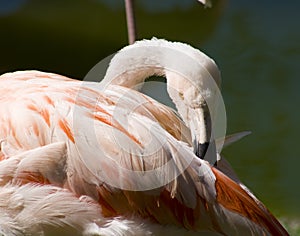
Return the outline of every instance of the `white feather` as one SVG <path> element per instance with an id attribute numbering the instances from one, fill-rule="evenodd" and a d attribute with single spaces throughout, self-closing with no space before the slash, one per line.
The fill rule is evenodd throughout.
<path id="1" fill-rule="evenodd" d="M 42 185 L 27 184 L 22 186 L 14 185 L 7 185 L 0 187 L 0 228 L 4 235 L 24 235 L 42 233 L 48 230 L 52 230 L 58 227 L 63 231 L 72 228 L 74 230 L 79 230 L 83 231 L 86 225 L 93 222 L 101 216 L 101 210 L 96 203 L 91 200 L 92 199 L 84 201 L 80 200 L 68 191 L 60 188 L 49 185 L 40 186 Z"/>

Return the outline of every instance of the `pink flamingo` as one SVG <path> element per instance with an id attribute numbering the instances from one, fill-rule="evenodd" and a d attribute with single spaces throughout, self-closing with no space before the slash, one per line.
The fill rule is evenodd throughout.
<path id="1" fill-rule="evenodd" d="M 104 80 L 100 83 L 79 81 L 55 74 L 36 71 L 22 71 L 4 74 L 0 78 L 0 128 L 1 150 L 0 175 L 0 231 L 7 235 L 42 233 L 55 229 L 64 230 L 70 228 L 86 235 L 160 235 L 168 233 L 176 235 L 267 235 L 289 235 L 276 219 L 254 195 L 234 177 L 231 169 L 226 172 L 204 160 L 205 155 L 212 155 L 220 160 L 220 155 L 215 148 L 209 149 L 204 144 L 215 146 L 211 131 L 207 101 L 211 100 L 213 104 L 218 87 L 207 87 L 208 80 L 212 79 L 218 85 L 220 81 L 220 73 L 213 60 L 198 50 L 186 44 L 169 42 L 164 40 L 153 39 L 140 41 L 121 50 L 112 60 Z M 182 120 L 169 108 L 133 89 L 153 73 L 166 76 L 169 94 L 176 106 Z M 175 65 L 177 72 L 169 70 Z"/>

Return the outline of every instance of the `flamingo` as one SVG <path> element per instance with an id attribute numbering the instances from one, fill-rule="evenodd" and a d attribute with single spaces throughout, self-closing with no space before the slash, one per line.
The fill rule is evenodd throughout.
<path id="1" fill-rule="evenodd" d="M 74 80 L 57 74 L 34 71 L 18 71 L 0 76 L 0 137 L 1 143 L 0 186 L 0 230 L 6 235 L 18 235 L 34 233 L 44 233 L 50 230 L 70 228 L 86 235 L 162 235 L 168 233 L 178 235 L 289 235 L 277 220 L 267 209 L 235 176 L 232 168 L 218 166 L 218 161 L 222 160 L 213 133 L 213 124 L 214 112 L 210 107 L 216 104 L 220 79 L 220 73 L 214 61 L 199 50 L 188 45 L 154 38 L 137 42 L 124 48 L 114 56 L 103 80 L 99 83 Z M 151 75 L 162 75 L 166 77 L 169 94 L 176 106 L 179 117 L 173 110 L 138 91 L 142 82 Z M 206 159 L 217 160 L 210 163 Z"/>

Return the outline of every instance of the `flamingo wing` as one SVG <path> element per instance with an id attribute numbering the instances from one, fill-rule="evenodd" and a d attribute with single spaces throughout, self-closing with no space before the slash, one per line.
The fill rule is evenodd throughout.
<path id="1" fill-rule="evenodd" d="M 0 76 L 0 93 L 6 96 L 0 98 L 0 133 L 2 158 L 7 158 L 27 150 L 53 143 L 62 142 L 61 148 L 66 147 L 66 151 L 62 151 L 61 163 L 65 163 L 66 177 L 53 179 L 49 173 L 61 167 L 57 164 L 49 165 L 50 171 L 36 166 L 27 169 L 44 177 L 49 183 L 62 181 L 64 186 L 77 195 L 88 195 L 100 204 L 102 216 L 113 217 L 130 215 L 144 218 L 162 225 L 175 225 L 195 232 L 205 230 L 227 235 L 265 235 L 287 235 L 286 231 L 261 203 L 238 184 L 204 161 L 196 157 L 191 147 L 189 131 L 183 123 L 172 111 L 146 96 L 128 88 L 112 85 L 104 88 L 92 82 L 84 83 L 53 74 L 38 72 L 19 72 Z"/>

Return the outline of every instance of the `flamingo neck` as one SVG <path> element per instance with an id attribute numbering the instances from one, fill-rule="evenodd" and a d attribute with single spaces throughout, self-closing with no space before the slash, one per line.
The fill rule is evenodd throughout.
<path id="1" fill-rule="evenodd" d="M 210 120 L 210 114 L 208 110 L 208 106 L 213 107 L 215 95 L 220 81 L 220 76 L 219 71 L 214 61 L 200 51 L 182 43 L 173 43 L 163 40 L 148 40 L 140 41 L 132 45 L 125 47 L 114 56 L 101 83 L 103 85 L 119 85 L 135 89 L 139 89 L 147 78 L 154 75 L 162 76 L 166 77 L 168 94 L 176 106 L 178 112 L 185 123 L 191 130 L 196 152 L 200 152 L 199 156 L 203 156 L 202 147 L 206 147 L 210 140 L 211 127 Z"/>

